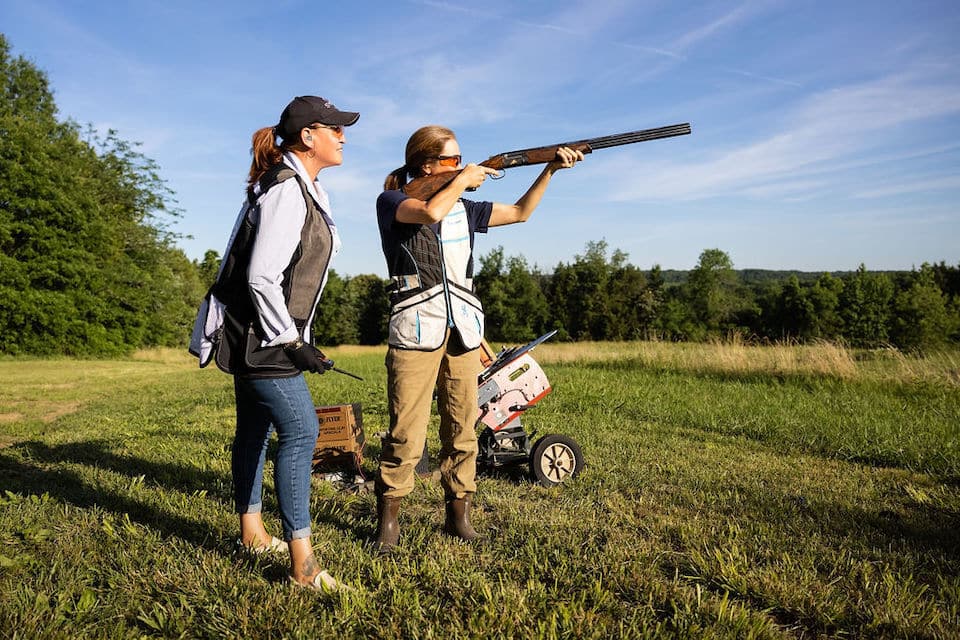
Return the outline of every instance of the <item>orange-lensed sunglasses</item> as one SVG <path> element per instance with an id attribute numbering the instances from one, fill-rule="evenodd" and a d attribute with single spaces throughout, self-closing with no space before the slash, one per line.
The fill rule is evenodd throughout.
<path id="1" fill-rule="evenodd" d="M 462 155 L 442 155 L 434 157 L 441 166 L 451 167 L 455 168 L 459 166 L 462 159 Z"/>

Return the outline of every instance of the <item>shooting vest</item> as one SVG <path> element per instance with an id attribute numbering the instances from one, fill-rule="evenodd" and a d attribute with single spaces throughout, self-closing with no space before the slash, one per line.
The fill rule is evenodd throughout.
<path id="1" fill-rule="evenodd" d="M 216 353 L 216 364 L 225 372 L 252 377 L 279 377 L 292 376 L 300 373 L 283 351 L 282 346 L 260 347 L 265 338 L 249 291 L 247 274 L 259 221 L 259 210 L 254 195 L 250 193 L 244 219 L 232 243 L 211 293 L 226 306 L 223 329 Z M 280 163 L 266 172 L 259 182 L 260 193 L 264 194 L 273 187 L 290 178 L 295 178 L 300 186 L 307 210 L 298 247 L 283 273 L 282 286 L 284 301 L 301 337 L 305 338 L 308 320 L 313 313 L 332 255 L 333 235 L 329 225 L 304 183 L 292 168 Z"/>
<path id="2" fill-rule="evenodd" d="M 393 245 L 384 248 L 392 281 L 390 298 L 391 310 L 388 341 L 391 346 L 407 349 L 433 351 L 442 345 L 448 328 L 456 329 L 465 348 L 474 349 L 481 344 L 484 327 L 484 316 L 481 303 L 473 292 L 473 264 L 470 229 L 463 203 L 459 200 L 439 225 L 439 235 L 428 225 L 396 224 Z"/>

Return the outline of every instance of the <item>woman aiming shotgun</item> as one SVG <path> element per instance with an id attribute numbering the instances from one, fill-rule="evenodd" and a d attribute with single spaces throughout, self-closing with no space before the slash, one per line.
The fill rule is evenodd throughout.
<path id="1" fill-rule="evenodd" d="M 436 389 L 440 416 L 440 470 L 446 509 L 444 532 L 468 542 L 478 537 L 468 518 L 475 485 L 477 442 L 475 427 L 478 414 L 477 377 L 481 368 L 479 349 L 483 336 L 484 319 L 481 302 L 473 295 L 473 234 L 486 232 L 488 228 L 526 221 L 537 207 L 554 173 L 583 160 L 583 153 L 562 146 L 515 205 L 462 199 L 463 192 L 478 187 L 497 170 L 471 163 L 461 168 L 460 147 L 452 130 L 431 124 L 414 132 L 406 145 L 405 164 L 385 178 L 384 192 L 377 199 L 377 213 L 382 245 L 392 283 L 387 362 L 390 425 L 383 444 L 376 484 L 378 524 L 375 545 L 379 553 L 389 552 L 399 543 L 400 531 L 397 517 L 401 500 L 413 490 L 415 467 L 423 451 L 434 389 Z M 406 195 L 402 190 L 408 179 L 459 171 L 455 178 L 426 201 Z"/>

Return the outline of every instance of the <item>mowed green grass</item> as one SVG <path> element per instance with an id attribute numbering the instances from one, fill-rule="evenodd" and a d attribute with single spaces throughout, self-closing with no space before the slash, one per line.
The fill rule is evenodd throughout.
<path id="1" fill-rule="evenodd" d="M 523 419 L 529 431 L 571 435 L 581 444 L 588 466 L 578 479 L 556 488 L 542 488 L 510 473 L 480 479 L 474 521 L 484 540 L 465 546 L 442 535 L 442 490 L 435 481 L 421 481 L 401 509 L 402 551 L 386 560 L 371 557 L 367 545 L 375 527 L 374 496 L 349 494 L 318 478 L 313 499 L 315 550 L 324 567 L 358 589 L 342 596 L 304 592 L 287 584 L 285 558 L 254 558 L 236 554 L 228 455 L 234 420 L 231 378 L 214 370 L 198 370 L 186 354 L 153 351 L 125 361 L 0 360 L 0 636 L 15 638 L 133 637 L 632 638 L 960 637 L 960 370 L 955 352 L 914 360 L 884 352 L 850 353 L 830 347 L 765 347 L 651 344 L 547 345 L 534 351 L 555 389 Z M 317 404 L 362 402 L 368 442 L 366 469 L 372 476 L 379 442 L 373 434 L 386 428 L 383 349 L 330 349 L 338 365 L 366 377 L 365 383 L 332 374 L 309 378 Z M 279 534 L 272 483 L 268 476 L 265 503 L 268 527 Z M 437 450 L 435 421 L 429 444 Z"/>

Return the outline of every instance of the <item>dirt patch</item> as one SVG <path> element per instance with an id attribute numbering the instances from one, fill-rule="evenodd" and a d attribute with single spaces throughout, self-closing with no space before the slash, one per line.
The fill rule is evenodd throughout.
<path id="1" fill-rule="evenodd" d="M 63 416 L 76 412 L 81 406 L 81 402 L 70 402 L 52 407 L 52 410 L 44 414 L 41 418 L 45 423 L 51 422 Z"/>
<path id="2" fill-rule="evenodd" d="M 23 418 L 23 415 L 19 413 L 14 412 L 12 413 L 0 413 L 0 424 L 5 424 L 15 422 Z"/>
<path id="3" fill-rule="evenodd" d="M 0 435 L 0 449 L 8 448 L 16 444 L 17 440 L 12 437 L 4 435 Z"/>

